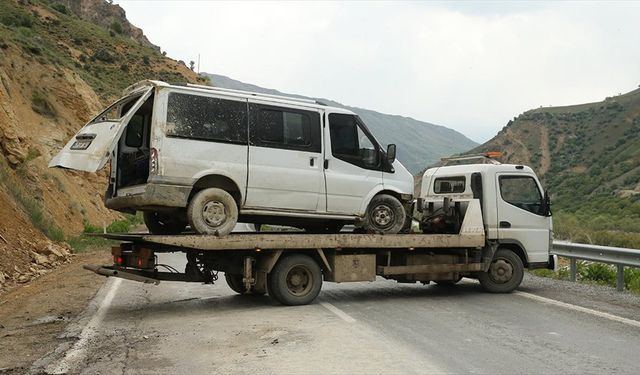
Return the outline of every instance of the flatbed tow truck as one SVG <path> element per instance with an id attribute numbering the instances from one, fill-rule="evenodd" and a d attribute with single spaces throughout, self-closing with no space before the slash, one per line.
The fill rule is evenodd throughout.
<path id="1" fill-rule="evenodd" d="M 489 163 L 440 167 L 427 170 L 423 177 L 420 197 L 414 204 L 412 221 L 414 233 L 388 234 L 347 233 L 327 234 L 310 234 L 303 232 L 269 232 L 233 233 L 223 236 L 192 234 L 171 235 L 135 234 L 102 234 L 106 238 L 122 242 L 112 248 L 114 264 L 110 266 L 84 266 L 89 270 L 101 275 L 157 284 L 164 281 L 215 283 L 221 270 L 230 288 L 240 294 L 268 294 L 273 299 L 285 305 L 301 305 L 311 303 L 319 293 L 323 282 L 372 282 L 379 276 L 405 283 L 423 282 L 453 285 L 464 277 L 477 278 L 486 291 L 497 293 L 511 292 L 521 284 L 525 268 L 554 268 L 556 261 L 549 253 L 551 238 L 551 216 L 547 193 L 543 194 L 536 176 L 530 168 L 519 165 Z M 158 263 L 157 253 L 181 252 L 186 255 L 187 263 L 184 271 Z"/>

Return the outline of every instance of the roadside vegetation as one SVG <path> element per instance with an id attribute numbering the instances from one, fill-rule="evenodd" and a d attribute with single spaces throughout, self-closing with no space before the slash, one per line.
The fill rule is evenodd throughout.
<path id="1" fill-rule="evenodd" d="M 75 253 L 87 252 L 92 250 L 109 248 L 108 247 L 116 244 L 119 242 L 110 240 L 97 236 L 97 234 L 104 233 L 124 233 L 128 232 L 137 226 L 143 224 L 142 216 L 140 214 L 136 215 L 125 214 L 123 219 L 114 221 L 106 227 L 102 228 L 86 222 L 85 221 L 83 233 L 77 236 L 71 237 L 67 241 Z"/>
<path id="2" fill-rule="evenodd" d="M 616 267 L 612 265 L 583 261 L 578 261 L 577 266 L 576 281 L 583 282 L 612 287 L 616 287 Z M 636 293 L 640 293 L 640 269 L 626 267 L 624 273 L 624 279 L 625 289 Z M 568 265 L 564 265 L 556 272 L 545 269 L 531 271 L 532 274 L 543 277 L 549 277 L 562 280 L 570 280 L 570 271 Z"/>

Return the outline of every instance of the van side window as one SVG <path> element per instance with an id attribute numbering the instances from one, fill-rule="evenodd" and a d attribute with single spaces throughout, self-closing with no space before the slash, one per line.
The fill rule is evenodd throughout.
<path id="1" fill-rule="evenodd" d="M 374 141 L 359 125 L 355 116 L 347 114 L 339 114 L 333 113 L 329 115 L 329 120 L 331 143 L 332 155 L 339 159 L 358 166 L 369 169 L 378 169 L 380 162 L 379 151 Z"/>
<path id="2" fill-rule="evenodd" d="M 434 193 L 438 194 L 455 193 L 461 193 L 465 192 L 466 180 L 465 176 L 455 176 L 453 177 L 446 177 L 436 178 L 434 182 Z"/>
<path id="3" fill-rule="evenodd" d="M 178 93 L 170 93 L 167 108 L 167 135 L 175 137 L 235 143 L 247 143 L 247 105 L 245 101 L 235 101 L 203 96 Z"/>
<path id="4" fill-rule="evenodd" d="M 539 215 L 543 215 L 542 210 L 542 197 L 537 184 L 533 178 L 529 176 L 499 176 L 499 184 L 501 196 L 504 201 L 519 208 Z"/>
<path id="5" fill-rule="evenodd" d="M 250 104 L 251 121 L 250 130 L 251 144 L 257 146 L 297 150 L 311 152 L 320 152 L 321 148 L 320 121 L 320 115 L 316 112 L 307 111 L 254 104 Z"/>

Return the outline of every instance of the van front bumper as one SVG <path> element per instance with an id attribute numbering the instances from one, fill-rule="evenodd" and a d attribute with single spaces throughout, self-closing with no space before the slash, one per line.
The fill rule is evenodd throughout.
<path id="1" fill-rule="evenodd" d="M 147 183 L 144 193 L 118 196 L 113 197 L 110 193 L 113 189 L 109 187 L 104 201 L 107 208 L 120 211 L 127 212 L 156 208 L 183 208 L 187 206 L 188 200 L 192 187 L 190 186 L 153 183 Z"/>

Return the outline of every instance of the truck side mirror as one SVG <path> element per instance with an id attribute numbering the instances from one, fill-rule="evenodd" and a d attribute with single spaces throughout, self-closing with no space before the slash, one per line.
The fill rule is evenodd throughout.
<path id="1" fill-rule="evenodd" d="M 396 145 L 394 144 L 389 144 L 387 148 L 387 153 L 386 151 L 387 157 L 387 159 L 391 165 L 396 159 Z"/>

